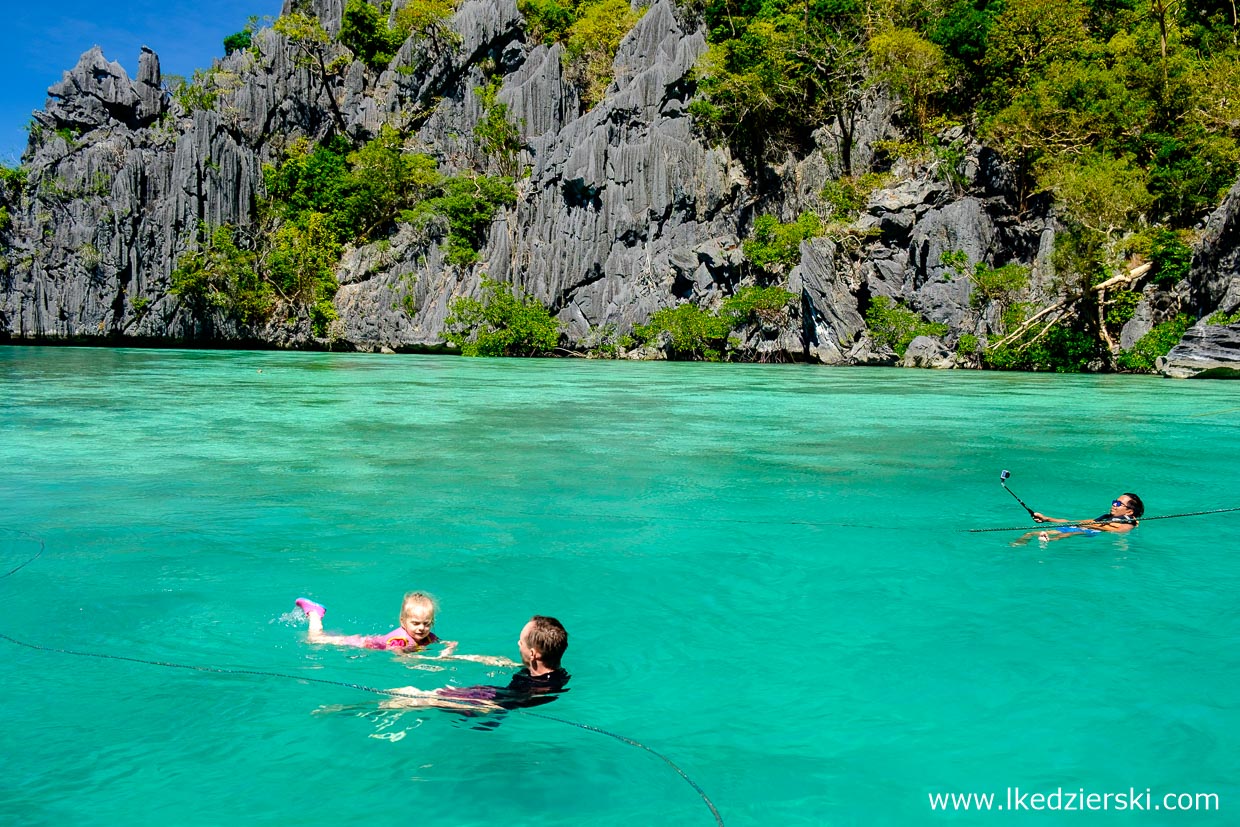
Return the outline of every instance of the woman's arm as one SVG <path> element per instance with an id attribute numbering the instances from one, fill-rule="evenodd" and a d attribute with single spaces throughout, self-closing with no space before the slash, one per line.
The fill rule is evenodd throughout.
<path id="1" fill-rule="evenodd" d="M 1033 512 L 1032 516 L 1035 521 L 1040 523 L 1044 522 L 1065 523 L 1075 523 L 1076 521 L 1052 517 L 1043 514 L 1039 512 Z"/>

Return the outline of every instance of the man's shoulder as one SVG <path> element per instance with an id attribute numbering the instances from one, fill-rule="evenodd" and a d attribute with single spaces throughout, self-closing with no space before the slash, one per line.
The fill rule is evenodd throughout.
<path id="1" fill-rule="evenodd" d="M 549 672 L 538 675 L 532 675 L 526 667 L 522 669 L 514 675 L 511 681 L 511 686 L 526 686 L 541 689 L 561 687 L 568 682 L 570 675 L 564 668 L 560 667 Z"/>

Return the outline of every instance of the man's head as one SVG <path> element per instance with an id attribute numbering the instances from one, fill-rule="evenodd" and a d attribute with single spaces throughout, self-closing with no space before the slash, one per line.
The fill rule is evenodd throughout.
<path id="1" fill-rule="evenodd" d="M 560 667 L 562 657 L 568 645 L 568 635 L 563 625 L 555 618 L 544 616 L 534 616 L 522 629 L 518 643 L 522 661 L 527 667 L 542 666 L 552 670 Z"/>

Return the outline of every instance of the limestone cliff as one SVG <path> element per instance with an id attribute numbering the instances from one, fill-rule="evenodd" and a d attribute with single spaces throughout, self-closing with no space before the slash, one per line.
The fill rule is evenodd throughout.
<path id="1" fill-rule="evenodd" d="M 811 153 L 755 171 L 698 135 L 685 108 L 693 88 L 689 70 L 706 47 L 702 29 L 668 0 L 657 0 L 619 46 L 607 95 L 586 112 L 564 69 L 561 47 L 534 44 L 513 0 L 464 0 L 450 22 L 459 44 L 408 40 L 385 71 L 370 69 L 336 43 L 328 47 L 345 67 L 327 79 L 297 59 L 296 47 L 271 28 L 255 32 L 253 47 L 220 59 L 212 70 L 213 100 L 189 109 L 162 85 L 157 55 L 144 49 L 136 80 L 94 48 L 51 89 L 23 160 L 24 180 L 5 181 L 0 196 L 11 220 L 0 233 L 4 263 L 0 291 L 0 333 L 13 341 L 89 340 L 374 350 L 438 348 L 452 299 L 478 293 L 483 274 L 514 284 L 543 302 L 562 321 L 567 349 L 579 349 L 601 330 L 627 331 L 657 310 L 686 300 L 711 308 L 749 278 L 740 249 L 759 213 L 790 220 L 806 208 L 830 217 L 822 186 L 838 175 L 838 135 L 824 126 Z M 337 268 L 336 321 L 326 335 L 315 336 L 305 309 L 289 305 L 258 326 L 190 307 L 170 290 L 171 274 L 202 226 L 254 227 L 263 173 L 297 137 L 319 140 L 335 132 L 361 143 L 394 123 L 446 169 L 497 170 L 473 132 L 485 109 L 477 91 L 495 78 L 521 139 L 517 204 L 497 214 L 476 265 L 449 265 L 440 247 L 406 225 L 381 241 L 346 250 Z M 959 132 L 947 137 L 965 149 L 964 162 L 948 176 L 939 161 L 895 162 L 888 180 L 842 233 L 805 242 L 784 283 L 800 298 L 780 319 L 743 330 L 742 354 L 752 359 L 803 359 L 831 364 L 892 364 L 896 356 L 867 337 L 863 312 L 877 296 L 895 298 L 950 332 L 914 348 L 904 364 L 947 366 L 969 362 L 945 347 L 965 335 L 986 337 L 994 320 L 970 302 L 971 284 L 945 263 L 944 254 L 964 254 L 970 264 L 1020 263 L 1032 269 L 1031 297 L 1048 300 L 1055 288 L 1050 256 L 1057 224 L 1045 204 L 1017 205 L 1004 167 L 997 156 Z M 1183 292 L 1205 312 L 1240 300 L 1225 283 L 1240 266 L 1231 224 L 1240 208 L 1234 195 L 1198 255 L 1199 267 Z M 854 134 L 853 167 L 876 163 L 875 143 L 894 137 L 892 102 L 872 94 Z M 310 7 L 328 32 L 339 31 L 344 5 L 338 0 L 315 0 Z M 1160 308 L 1147 300 L 1124 335 L 1133 340 L 1156 322 Z"/>

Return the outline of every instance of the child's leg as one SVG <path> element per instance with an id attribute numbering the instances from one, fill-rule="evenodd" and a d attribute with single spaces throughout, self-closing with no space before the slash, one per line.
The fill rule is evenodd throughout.
<path id="1" fill-rule="evenodd" d="M 328 636 L 324 634 L 322 621 L 325 611 L 324 607 L 306 598 L 298 598 L 294 603 L 305 612 L 308 622 L 308 628 L 307 637 L 310 642 L 328 642 L 322 639 Z"/>
<path id="2" fill-rule="evenodd" d="M 299 598 L 295 604 L 306 613 L 308 622 L 307 637 L 308 642 L 317 643 L 372 648 L 375 641 L 375 636 L 357 635 L 336 635 L 324 633 L 323 625 L 324 607 L 306 598 Z M 385 648 L 381 646 L 376 648 Z"/>

